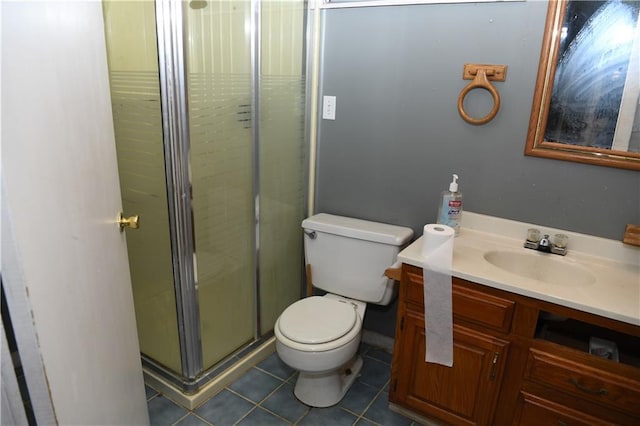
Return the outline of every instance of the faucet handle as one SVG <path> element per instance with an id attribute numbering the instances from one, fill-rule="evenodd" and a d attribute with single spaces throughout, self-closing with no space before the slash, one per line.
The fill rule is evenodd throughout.
<path id="1" fill-rule="evenodd" d="M 540 240 L 540 233 L 539 229 L 535 228 L 531 228 L 527 230 L 527 241 L 530 241 L 536 243 Z"/>
<path id="2" fill-rule="evenodd" d="M 556 247 L 560 248 L 564 248 L 567 246 L 569 237 L 565 234 L 564 234 L 559 233 L 554 235 L 554 237 L 553 242 Z"/>

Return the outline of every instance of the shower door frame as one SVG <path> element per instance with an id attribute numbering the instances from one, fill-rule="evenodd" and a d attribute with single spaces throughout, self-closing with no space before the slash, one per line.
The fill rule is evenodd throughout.
<path id="1" fill-rule="evenodd" d="M 142 356 L 144 366 L 189 393 L 198 391 L 200 387 L 229 365 L 228 359 L 235 354 L 247 354 L 272 336 L 273 332 L 261 334 L 260 289 L 260 162 L 260 99 L 261 45 L 261 0 L 250 0 L 251 101 L 252 149 L 254 237 L 251 243 L 254 255 L 254 333 L 252 342 L 240 348 L 217 364 L 207 369 L 203 364 L 203 360 L 196 262 L 195 234 L 191 178 L 187 70 L 185 52 L 186 48 L 185 9 L 189 4 L 181 0 L 155 0 L 163 135 L 173 273 L 176 301 L 179 343 L 180 347 L 182 375 L 178 375 L 146 356 Z M 305 75 L 311 61 L 307 48 L 308 34 L 303 33 L 303 75 Z M 304 140 L 308 147 L 309 109 L 305 113 L 305 131 Z M 303 23 L 308 30 L 307 14 L 311 12 L 304 0 L 306 10 Z M 309 98 L 305 92 L 306 106 Z"/>
<path id="2" fill-rule="evenodd" d="M 191 381 L 203 370 L 202 351 L 200 332 L 198 296 L 194 261 L 195 251 L 191 185 L 190 176 L 190 157 L 189 120 L 187 104 L 187 84 L 184 51 L 184 37 L 183 2 L 171 0 L 156 0 L 156 29 L 157 33 L 163 137 L 169 217 L 171 246 L 178 326 L 182 371 L 184 378 Z"/>

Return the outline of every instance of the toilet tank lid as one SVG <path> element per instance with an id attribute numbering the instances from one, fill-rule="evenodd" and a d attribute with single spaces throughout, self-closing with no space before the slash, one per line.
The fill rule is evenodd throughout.
<path id="1" fill-rule="evenodd" d="M 302 225 L 304 229 L 327 233 L 397 246 L 401 246 L 410 241 L 413 235 L 413 230 L 409 228 L 405 227 L 334 215 L 324 213 L 320 213 L 303 220 Z"/>

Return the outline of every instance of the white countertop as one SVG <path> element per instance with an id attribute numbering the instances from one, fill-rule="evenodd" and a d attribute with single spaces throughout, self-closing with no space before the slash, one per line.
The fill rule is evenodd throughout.
<path id="1" fill-rule="evenodd" d="M 640 247 L 626 246 L 622 242 L 535 225 L 487 216 L 464 211 L 460 234 L 454 240 L 452 275 L 457 277 L 492 287 L 640 326 Z M 535 256 L 552 256 L 553 262 L 565 262 L 569 268 L 574 265 L 589 272 L 595 279 L 587 283 L 572 282 L 570 277 L 564 284 L 555 283 L 551 284 L 508 272 L 486 261 L 483 254 L 495 250 L 528 254 Z M 544 234 L 566 233 L 569 237 L 568 251 L 566 256 L 537 252 L 523 247 L 527 229 L 532 227 L 538 228 Z M 422 236 L 398 254 L 398 261 L 419 267 L 423 266 L 422 245 Z"/>

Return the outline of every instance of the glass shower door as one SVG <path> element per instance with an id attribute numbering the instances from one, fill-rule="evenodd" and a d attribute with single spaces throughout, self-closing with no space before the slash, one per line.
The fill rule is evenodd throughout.
<path id="1" fill-rule="evenodd" d="M 302 257 L 302 241 L 300 225 L 304 215 L 306 180 L 306 152 L 304 142 L 304 4 L 303 0 L 261 1 L 257 6 L 250 1 L 227 1 L 215 0 L 188 7 L 188 44 L 189 106 L 194 217 L 204 369 L 209 368 L 244 345 L 271 331 L 279 314 L 301 295 Z M 251 119 L 259 117 L 257 129 Z M 259 17 L 252 16 L 258 10 Z"/>
<path id="2" fill-rule="evenodd" d="M 250 344 L 255 344 L 271 331 L 280 313 L 301 295 L 302 261 L 302 236 L 300 225 L 304 216 L 306 183 L 306 153 L 304 133 L 304 28 L 305 4 L 304 0 L 207 0 L 203 1 L 155 0 L 130 1 L 104 0 L 103 5 L 110 72 L 115 132 L 124 209 L 127 215 L 140 214 L 141 229 L 127 233 L 127 237 L 140 345 L 146 367 L 150 366 L 191 392 L 210 378 L 208 370 Z"/>
<path id="3" fill-rule="evenodd" d="M 276 320 L 283 310 L 301 296 L 302 258 L 303 249 L 301 223 L 304 218 L 306 185 L 306 148 L 304 142 L 305 105 L 304 30 L 305 2 L 301 0 L 274 0 L 261 2 L 260 114 L 259 180 L 260 194 L 260 253 L 259 260 L 260 282 L 260 332 L 266 333 L 273 329 Z"/>
<path id="4" fill-rule="evenodd" d="M 143 354 L 179 374 L 182 370 L 178 330 L 167 203 L 167 195 L 160 100 L 158 60 L 154 1 L 119 1 L 105 0 L 103 4 L 115 135 L 123 207 L 126 215 L 140 214 L 141 228 L 132 232 L 127 232 L 127 243 L 140 348 Z"/>
<path id="5" fill-rule="evenodd" d="M 255 226 L 254 215 L 253 154 L 251 76 L 251 1 L 210 0 L 205 3 L 192 2 L 187 10 L 187 60 L 193 208 L 201 333 L 204 369 L 211 367 L 242 346 L 253 341 L 255 332 L 254 251 Z"/>

